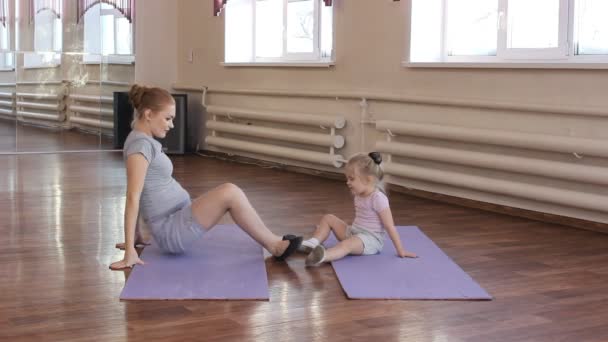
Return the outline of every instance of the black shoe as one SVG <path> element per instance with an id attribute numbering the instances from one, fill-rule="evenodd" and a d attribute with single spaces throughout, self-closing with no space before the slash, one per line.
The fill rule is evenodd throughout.
<path id="1" fill-rule="evenodd" d="M 282 240 L 288 240 L 289 244 L 285 251 L 279 256 L 275 256 L 275 259 L 279 261 L 283 261 L 292 254 L 300 247 L 303 240 L 303 236 L 297 236 L 290 234 L 288 234 L 283 236 Z"/>

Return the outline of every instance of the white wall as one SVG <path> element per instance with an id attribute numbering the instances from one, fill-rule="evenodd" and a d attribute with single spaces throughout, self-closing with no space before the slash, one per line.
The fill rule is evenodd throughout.
<path id="1" fill-rule="evenodd" d="M 151 86 L 170 88 L 172 83 L 178 78 L 178 61 L 177 57 L 179 36 L 178 27 L 178 7 L 182 6 L 182 1 L 152 0 L 136 1 L 136 42 L 135 51 L 136 55 L 135 82 Z"/>

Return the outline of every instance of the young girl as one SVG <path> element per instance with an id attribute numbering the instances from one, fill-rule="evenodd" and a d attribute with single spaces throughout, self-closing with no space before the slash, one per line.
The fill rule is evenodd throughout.
<path id="1" fill-rule="evenodd" d="M 190 196 L 172 176 L 173 166 L 170 159 L 163 153 L 161 144 L 153 138 L 164 138 L 173 125 L 175 114 L 175 103 L 173 97 L 164 89 L 133 85 L 129 93 L 129 97 L 136 111 L 131 131 L 125 142 L 123 151 L 127 172 L 127 189 L 124 225 L 125 235 L 124 258 L 111 264 L 110 268 L 114 270 L 128 268 L 136 264 L 144 264 L 136 252 L 135 244 L 146 242 L 136 239 L 136 223 L 139 214 L 146 223 L 150 232 L 161 249 L 168 253 L 183 253 L 217 223 L 225 213 L 229 212 L 234 220 L 241 228 L 279 260 L 283 260 L 295 251 L 300 245 L 302 238 L 293 235 L 277 236 L 265 226 L 241 189 L 235 185 L 227 183 L 219 186 L 191 201 Z"/>
<path id="2" fill-rule="evenodd" d="M 317 266 L 323 263 L 339 259 L 349 254 L 358 255 L 369 255 L 378 253 L 383 249 L 385 231 L 387 232 L 393 243 L 399 257 L 417 257 L 415 254 L 404 249 L 393 221 L 388 199 L 384 192 L 382 185 L 383 171 L 381 165 L 382 159 L 380 153 L 372 152 L 367 155 L 361 154 L 355 156 L 349 160 L 346 166 L 347 184 L 353 195 L 356 214 L 353 224 L 349 226 L 335 215 L 325 215 L 320 222 L 311 238 L 303 242 L 299 250 L 310 254 L 306 258 L 306 266 Z M 321 243 L 328 238 L 331 229 L 340 242 L 335 246 L 326 250 Z"/>

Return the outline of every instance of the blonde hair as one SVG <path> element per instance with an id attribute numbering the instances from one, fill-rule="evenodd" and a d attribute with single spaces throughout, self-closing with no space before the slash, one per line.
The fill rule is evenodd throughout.
<path id="1" fill-rule="evenodd" d="M 175 105 L 175 100 L 167 90 L 156 87 L 149 87 L 137 84 L 134 84 L 130 89 L 128 94 L 130 102 L 135 110 L 132 125 L 138 120 L 142 118 L 144 112 L 148 109 L 155 113 L 159 112 L 169 105 Z"/>
<path id="2" fill-rule="evenodd" d="M 382 158 L 380 152 L 371 152 L 368 154 L 361 153 L 354 156 L 349 159 L 346 165 L 347 168 L 351 168 L 357 170 L 359 174 L 366 176 L 372 176 L 375 180 L 375 187 L 385 194 L 386 194 L 386 187 L 383 181 L 384 173 L 382 165 Z"/>

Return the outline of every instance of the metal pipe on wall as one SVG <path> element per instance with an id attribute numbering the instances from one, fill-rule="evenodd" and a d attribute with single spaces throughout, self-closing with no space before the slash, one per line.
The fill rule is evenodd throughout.
<path id="1" fill-rule="evenodd" d="M 99 106 L 92 106 L 74 105 L 70 105 L 67 109 L 71 112 L 90 114 L 104 116 L 113 116 L 113 109 L 103 108 Z"/>
<path id="2" fill-rule="evenodd" d="M 79 117 L 70 117 L 69 121 L 90 126 L 105 128 L 111 129 L 114 127 L 113 122 L 99 120 L 87 118 Z"/>
<path id="3" fill-rule="evenodd" d="M 313 145 L 340 148 L 344 146 L 344 138 L 339 135 L 333 135 L 315 133 L 303 132 L 282 129 L 235 124 L 226 122 L 211 121 L 207 121 L 207 128 L 217 131 L 257 137 L 268 138 L 278 140 L 300 143 Z"/>
<path id="4" fill-rule="evenodd" d="M 54 100 L 58 101 L 64 98 L 64 94 L 52 94 L 32 93 L 24 93 L 18 92 L 20 93 L 16 93 L 16 96 L 20 98 L 26 98 L 40 100 Z"/>
<path id="5" fill-rule="evenodd" d="M 525 183 L 494 179 L 426 168 L 416 166 L 391 163 L 387 163 L 384 167 L 385 172 L 391 175 L 459 187 L 467 188 L 479 191 L 524 198 L 537 201 L 552 203 L 569 207 L 573 207 L 606 213 L 608 210 L 608 197 L 599 195 L 569 190 L 548 187 Z"/>
<path id="6" fill-rule="evenodd" d="M 480 143 L 539 150 L 546 151 L 566 153 L 575 153 L 600 157 L 608 157 L 608 149 L 605 147 L 608 141 L 593 139 L 579 138 L 526 133 L 484 129 L 429 124 L 384 120 L 380 120 L 376 122 L 376 130 L 389 130 L 394 133 L 398 133 L 406 135 L 421 137 L 472 143 Z"/>
<path id="7" fill-rule="evenodd" d="M 75 101 L 86 102 L 99 103 L 103 103 L 112 104 L 113 102 L 113 97 L 109 96 L 84 95 L 82 94 L 71 94 L 70 93 L 69 98 Z"/>
<path id="8" fill-rule="evenodd" d="M 17 116 L 26 118 L 39 119 L 51 121 L 56 121 L 60 122 L 64 120 L 64 116 L 58 113 L 59 114 L 52 114 L 40 113 L 25 111 L 17 111 Z"/>
<path id="9" fill-rule="evenodd" d="M 9 115 L 7 116 L 12 116 L 14 118 L 15 115 L 14 110 L 10 109 L 8 109 L 0 108 L 0 114 Z"/>
<path id="10" fill-rule="evenodd" d="M 31 102 L 17 101 L 16 104 L 17 107 L 25 108 L 29 108 L 43 110 L 58 111 L 62 111 L 65 107 L 65 103 L 61 102 L 50 104 L 52 103 L 41 103 Z"/>
<path id="11" fill-rule="evenodd" d="M 314 163 L 333 166 L 337 168 L 341 167 L 343 163 L 343 157 L 340 155 L 332 155 L 328 153 L 324 153 L 284 147 L 279 147 L 271 145 L 250 142 L 246 142 L 225 138 L 209 136 L 204 140 L 208 145 L 236 150 L 261 154 Z"/>
<path id="12" fill-rule="evenodd" d="M 287 112 L 278 112 L 249 109 L 226 107 L 222 106 L 208 105 L 207 110 L 208 113 L 222 116 L 227 116 L 265 121 L 300 124 L 304 125 L 315 126 L 335 127 L 339 129 L 344 127 L 347 121 L 342 117 L 337 117 L 299 113 Z"/>
<path id="13" fill-rule="evenodd" d="M 581 181 L 594 184 L 608 185 L 607 169 L 601 167 L 571 164 L 559 162 L 512 156 L 508 156 L 478 152 L 457 150 L 416 144 L 381 141 L 376 141 L 376 149 L 380 152 L 389 153 L 394 155 L 426 160 L 491 169 L 569 180 L 577 182 Z"/>

